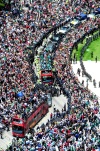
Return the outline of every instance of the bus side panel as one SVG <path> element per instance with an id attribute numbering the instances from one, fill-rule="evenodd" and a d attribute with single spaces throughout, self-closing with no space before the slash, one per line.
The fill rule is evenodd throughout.
<path id="1" fill-rule="evenodd" d="M 47 112 L 48 114 L 48 105 L 46 103 L 43 107 L 43 114 L 44 116 Z"/>
<path id="2" fill-rule="evenodd" d="M 40 120 L 48 111 L 48 105 L 45 103 L 42 104 L 42 105 L 38 107 L 36 111 L 32 113 L 32 114 L 28 119 L 26 125 L 26 129 L 28 129 L 34 127 Z"/>
<path id="3" fill-rule="evenodd" d="M 34 127 L 39 121 L 40 120 L 42 116 L 41 117 L 42 113 L 42 110 L 40 110 L 36 117 L 33 119 L 31 120 L 34 121 L 30 123 L 32 123 L 30 126 L 30 128 Z"/>

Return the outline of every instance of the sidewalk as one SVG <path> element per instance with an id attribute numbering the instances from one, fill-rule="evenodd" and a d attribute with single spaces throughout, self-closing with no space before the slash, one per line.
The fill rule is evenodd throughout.
<path id="1" fill-rule="evenodd" d="M 99 100 L 99 105 L 100 103 L 100 89 L 98 85 L 98 84 L 100 80 L 100 70 L 99 72 L 100 66 L 100 61 L 97 62 L 97 63 L 94 61 L 89 61 L 91 60 L 88 61 L 84 61 L 83 63 L 87 72 L 92 76 L 92 81 L 93 81 L 94 78 L 96 81 L 96 88 L 94 88 L 93 84 L 94 83 L 89 81 L 88 82 L 88 89 L 90 89 L 93 93 L 97 95 Z M 72 64 L 73 72 L 75 73 L 75 77 L 76 75 L 81 83 L 83 79 L 84 81 L 84 85 L 86 88 L 87 82 L 86 83 L 87 79 L 85 76 L 83 78 L 82 76 L 82 72 L 80 76 L 77 74 L 77 69 L 80 68 L 81 69 L 80 63 L 78 60 L 77 64 Z"/>
<path id="2" fill-rule="evenodd" d="M 6 147 L 9 147 L 11 143 L 13 138 L 11 129 L 10 127 L 10 131 L 6 132 L 8 131 L 4 131 L 3 135 L 3 139 L 0 138 L 0 151 L 2 151 L 6 149 L 8 148 Z"/>

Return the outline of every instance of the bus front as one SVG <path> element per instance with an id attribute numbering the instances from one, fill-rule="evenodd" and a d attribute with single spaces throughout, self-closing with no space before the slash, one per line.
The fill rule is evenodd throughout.
<path id="1" fill-rule="evenodd" d="M 51 70 L 43 70 L 45 71 L 41 71 L 41 79 L 42 83 L 47 84 L 53 84 L 54 80 L 53 73 Z"/>
<path id="2" fill-rule="evenodd" d="M 24 123 L 23 119 L 17 117 L 13 117 L 12 120 L 12 135 L 16 137 L 23 138 L 25 135 L 25 121 Z"/>

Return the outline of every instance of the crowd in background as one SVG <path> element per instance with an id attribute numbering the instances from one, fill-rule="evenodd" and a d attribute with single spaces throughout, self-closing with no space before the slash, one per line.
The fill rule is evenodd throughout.
<path id="1" fill-rule="evenodd" d="M 31 74 L 29 69 L 29 65 L 27 61 L 28 53 L 25 48 L 29 46 L 38 40 L 42 35 L 45 32 L 57 23 L 59 23 L 69 17 L 73 18 L 80 12 L 84 10 L 88 13 L 99 6 L 99 2 L 94 1 L 78 0 L 69 0 L 69 3 L 63 0 L 61 1 L 46 1 L 42 0 L 42 1 L 24 2 L 20 4 L 17 1 L 12 3 L 12 12 L 2 11 L 2 15 L 0 18 L 1 23 L 0 26 L 1 30 L 0 31 L 0 76 L 0 121 L 7 125 L 8 122 L 10 124 L 11 117 L 15 114 L 22 111 L 26 114 L 30 112 L 34 108 L 39 105 L 40 102 L 43 98 L 44 92 L 40 90 L 40 92 L 31 92 L 34 88 L 34 84 L 31 79 Z M 70 92 L 72 100 L 71 105 L 71 110 L 70 114 L 65 114 L 64 110 L 60 113 L 57 109 L 54 113 L 51 118 L 43 128 L 38 127 L 37 132 L 29 132 L 23 140 L 17 140 L 13 145 L 13 150 L 23 150 L 36 151 L 43 150 L 48 151 L 61 150 L 59 151 L 66 150 L 64 151 L 71 150 L 71 151 L 78 150 L 91 150 L 100 149 L 100 125 L 99 127 L 100 120 L 96 115 L 99 110 L 99 106 L 97 98 L 90 92 L 86 89 L 81 86 L 73 73 L 69 59 L 70 49 L 75 41 L 79 39 L 84 33 L 88 31 L 92 28 L 97 27 L 100 22 L 100 18 L 94 20 L 90 20 L 81 24 L 77 29 L 73 29 L 70 33 L 67 34 L 65 38 L 56 52 L 55 62 L 55 66 L 58 72 L 58 76 L 61 80 L 63 86 Z M 24 94 L 22 98 L 18 98 L 17 95 L 18 92 L 22 92 Z M 62 120 L 60 122 L 53 120 L 58 117 L 62 117 Z M 65 67 L 61 66 L 65 63 Z M 27 7 L 23 8 L 27 5 Z"/>

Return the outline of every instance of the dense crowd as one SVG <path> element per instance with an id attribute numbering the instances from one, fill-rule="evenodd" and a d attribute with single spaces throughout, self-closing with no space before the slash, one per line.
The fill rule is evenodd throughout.
<path id="1" fill-rule="evenodd" d="M 3 116 L 3 121 L 4 123 L 8 123 L 18 107 L 16 102 L 21 101 L 22 101 L 21 107 L 23 108 L 23 105 L 28 103 L 28 102 L 31 97 L 31 92 L 34 87 L 34 84 L 31 79 L 32 74 L 29 69 L 29 65 L 27 61 L 28 57 L 28 53 L 25 48 L 37 41 L 42 35 L 45 32 L 52 27 L 55 23 L 60 22 L 60 18 L 64 18 L 64 14 L 62 9 L 63 5 L 57 5 L 57 3 L 49 3 L 51 2 L 47 1 L 46 5 L 44 0 L 41 2 L 37 1 L 32 2 L 34 3 L 28 4 L 28 8 L 26 10 L 26 3 L 21 5 L 17 2 L 12 3 L 14 4 L 13 8 L 16 6 L 18 11 L 14 11 L 15 9 L 10 12 L 2 11 L 1 21 L 2 23 L 0 33 L 0 65 L 1 69 L 0 76 L 0 99 L 1 117 L 1 121 Z M 23 96 L 20 100 L 18 100 L 17 93 L 19 92 L 23 93 L 24 98 Z M 34 98 L 34 93 L 33 96 Z"/>
<path id="2" fill-rule="evenodd" d="M 7 125 L 10 124 L 11 117 L 15 114 L 20 112 L 24 110 L 26 114 L 32 111 L 33 107 L 35 109 L 43 99 L 44 92 L 40 90 L 41 91 L 34 91 L 34 84 L 31 79 L 31 73 L 29 69 L 29 65 L 27 61 L 28 53 L 25 48 L 29 46 L 38 40 L 42 35 L 45 32 L 57 23 L 59 23 L 64 20 L 69 16 L 72 18 L 80 12 L 82 11 L 91 12 L 100 5 L 96 1 L 76 0 L 69 0 L 69 3 L 63 0 L 61 1 L 47 1 L 41 0 L 43 1 L 34 1 L 30 3 L 26 2 L 19 4 L 17 1 L 13 2 L 12 12 L 2 11 L 2 15 L 0 19 L 2 23 L 0 33 L 0 66 L 1 70 L 0 75 L 0 121 Z M 88 90 L 81 86 L 79 82 L 76 78 L 71 67 L 70 60 L 69 62 L 70 49 L 77 40 L 86 32 L 87 32 L 93 28 L 97 27 L 100 22 L 100 18 L 93 20 L 89 20 L 81 24 L 77 29 L 73 29 L 70 33 L 67 34 L 60 46 L 56 52 L 55 63 L 55 67 L 58 72 L 58 76 L 61 80 L 63 87 L 69 91 L 71 95 L 72 100 L 71 105 L 71 109 L 70 114 L 65 113 L 67 112 L 63 108 L 61 113 L 56 109 L 53 114 L 51 118 L 47 123 L 45 127 L 38 127 L 36 132 L 30 131 L 29 132 L 24 139 L 14 141 L 13 145 L 13 149 L 10 148 L 9 150 L 23 150 L 36 151 L 43 150 L 48 151 L 61 150 L 72 150 L 70 151 L 79 150 L 84 150 L 93 151 L 96 149 L 100 149 L 100 120 L 97 115 L 99 111 L 99 106 L 97 98 Z M 23 97 L 19 98 L 17 97 L 18 92 L 23 93 Z M 15 6 L 19 11 L 15 12 L 13 9 Z M 59 123 L 56 119 L 58 118 L 61 118 Z M 27 5 L 27 10 L 25 7 L 23 10 L 24 5 Z M 65 64 L 65 66 L 62 65 Z"/>

